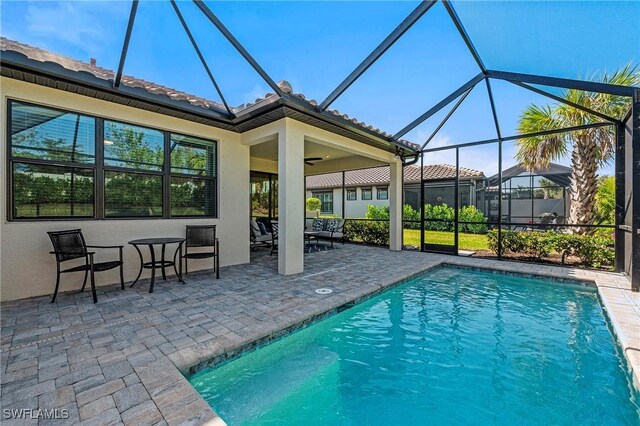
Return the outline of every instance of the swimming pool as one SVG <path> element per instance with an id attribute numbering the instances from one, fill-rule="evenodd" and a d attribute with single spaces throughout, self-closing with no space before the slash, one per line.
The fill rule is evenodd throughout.
<path id="1" fill-rule="evenodd" d="M 220 416 L 230 425 L 289 425 L 528 424 L 637 424 L 640 419 L 640 396 L 632 385 L 625 360 L 609 328 L 594 287 L 482 271 L 441 267 L 351 308 L 229 362 L 200 372 L 190 378 L 190 382 Z"/>

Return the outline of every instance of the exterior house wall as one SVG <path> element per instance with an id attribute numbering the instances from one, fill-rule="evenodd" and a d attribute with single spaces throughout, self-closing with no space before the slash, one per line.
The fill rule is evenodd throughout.
<path id="1" fill-rule="evenodd" d="M 124 245 L 125 280 L 130 281 L 138 274 L 139 259 L 135 249 L 126 242 L 137 238 L 157 236 L 184 236 L 186 224 L 216 224 L 221 248 L 220 262 L 222 266 L 249 262 L 248 226 L 249 214 L 249 198 L 245 189 L 249 187 L 249 147 L 241 144 L 241 135 L 192 122 L 19 81 L 2 77 L 0 83 L 2 90 L 0 109 L 0 171 L 1 193 L 5 194 L 7 182 L 7 99 L 20 100 L 87 114 L 218 141 L 218 219 L 128 219 L 106 220 L 49 220 L 22 222 L 7 222 L 7 201 L 4 195 L 0 204 L 0 299 L 4 301 L 52 293 L 55 282 L 55 259 L 48 253 L 53 249 L 46 231 L 81 228 L 88 244 L 109 245 Z M 72 273 L 62 275 L 61 291 L 79 289 L 82 283 L 83 273 Z M 118 269 L 96 274 L 96 285 L 104 285 L 119 282 Z M 189 271 L 211 268 L 211 260 L 190 260 Z M 117 256 L 117 251 L 101 250 L 96 255 L 96 262 L 109 256 Z M 172 281 L 165 285 L 177 285 Z M 147 269 L 143 277 L 150 273 Z"/>
<path id="2" fill-rule="evenodd" d="M 346 212 L 345 217 L 349 218 L 364 218 L 369 205 L 373 205 L 377 207 L 389 207 L 389 199 L 381 200 L 377 200 L 377 188 L 384 188 L 389 189 L 388 185 L 377 186 L 373 185 L 364 187 L 356 187 L 357 196 L 355 200 L 347 200 L 345 196 Z M 420 209 L 419 205 L 420 187 L 419 183 L 405 183 L 404 187 L 403 204 L 409 204 L 415 209 Z M 320 188 L 318 189 L 307 189 L 306 194 L 306 198 L 311 197 L 314 192 L 322 192 L 333 191 L 334 207 L 333 216 L 342 216 L 342 188 Z M 471 180 L 469 183 L 460 185 L 468 188 L 467 195 L 467 199 L 463 200 L 464 205 L 475 205 L 475 181 Z M 362 188 L 372 188 L 372 200 L 362 200 Z M 347 190 L 354 187 L 346 187 Z M 453 187 L 450 188 L 451 192 L 453 192 Z M 412 197 L 413 202 L 408 199 Z"/>
<path id="3" fill-rule="evenodd" d="M 374 205 L 378 207 L 389 206 L 389 199 L 383 200 L 377 200 L 377 188 L 388 188 L 388 185 L 378 187 L 374 186 L 364 188 L 372 188 L 372 200 L 362 200 L 362 187 L 356 187 L 357 196 L 357 200 L 347 200 L 345 195 L 345 217 L 350 218 L 361 218 L 365 217 L 369 205 Z M 323 188 L 321 189 L 308 189 L 306 192 L 306 198 L 312 197 L 313 193 L 318 192 L 325 192 L 332 191 L 333 195 L 333 201 L 334 205 L 333 216 L 342 217 L 342 188 Z"/>
<path id="4" fill-rule="evenodd" d="M 303 240 L 300 236 L 305 228 L 305 210 L 304 199 L 307 194 L 305 190 L 304 168 L 304 143 L 310 142 L 337 149 L 381 163 L 392 164 L 398 163 L 393 153 L 375 148 L 289 118 L 284 118 L 243 133 L 241 139 L 243 145 L 249 147 L 270 141 L 277 137 L 278 145 L 278 213 L 279 231 L 278 264 L 279 272 L 286 275 L 301 272 L 303 268 Z M 390 240 L 397 239 L 397 231 L 390 230 Z M 323 166 L 328 168 L 332 162 L 326 161 Z"/>
<path id="5" fill-rule="evenodd" d="M 533 199 L 533 211 L 532 208 L 532 199 L 516 200 L 510 200 L 510 210 L 509 207 L 509 201 L 503 201 L 503 216 L 510 216 L 510 221 L 513 223 L 528 223 L 530 220 L 539 221 L 539 216 L 545 213 L 556 213 L 561 217 L 560 220 L 564 220 L 567 213 L 564 208 L 564 199 Z"/>
<path id="6" fill-rule="evenodd" d="M 377 200 L 377 187 L 373 186 L 371 187 L 363 187 L 372 189 L 372 200 L 362 200 L 362 187 L 356 187 L 357 195 L 356 200 L 346 201 L 346 213 L 347 217 L 361 218 L 366 216 L 367 209 L 370 204 L 379 207 L 389 207 L 389 199 L 383 200 Z M 379 188 L 389 188 L 385 185 Z"/>
<path id="7" fill-rule="evenodd" d="M 250 167 L 251 171 L 263 172 L 267 173 L 276 174 L 277 176 L 278 170 L 278 165 L 277 161 L 272 161 L 264 159 L 252 157 L 250 159 Z"/>

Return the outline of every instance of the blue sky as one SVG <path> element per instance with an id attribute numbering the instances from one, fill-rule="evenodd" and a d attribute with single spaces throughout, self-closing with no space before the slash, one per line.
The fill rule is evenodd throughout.
<path id="1" fill-rule="evenodd" d="M 493 69 L 541 74 L 572 78 L 582 78 L 640 61 L 640 34 L 634 21 L 640 14 L 640 1 L 534 2 L 454 1 L 454 5 L 486 65 Z M 275 80 L 289 80 L 295 91 L 320 101 L 417 5 L 416 1 L 376 2 L 208 2 L 209 6 Z M 331 106 L 389 132 L 394 133 L 477 73 L 478 69 L 441 4 L 436 4 L 420 21 L 346 92 Z M 2 1 L 1 35 L 83 60 L 96 57 L 99 66 L 116 69 L 130 7 L 129 1 Z M 141 1 L 125 68 L 125 73 L 216 100 L 217 96 L 168 1 Z M 191 3 L 180 1 L 179 5 L 228 101 L 233 105 L 249 102 L 269 91 L 267 86 Z M 430 145 L 439 146 L 496 137 L 484 84 L 478 86 Z M 548 103 L 545 99 L 506 83 L 494 82 L 493 88 L 503 135 L 514 134 L 520 112 L 530 103 Z M 488 172 L 496 167 L 493 155 L 475 150 L 463 155 L 460 164 Z M 444 115 L 444 110 L 406 136 L 414 142 L 423 142 Z M 446 161 L 445 154 L 432 156 L 430 162 Z M 508 147 L 505 158 L 513 156 Z"/>

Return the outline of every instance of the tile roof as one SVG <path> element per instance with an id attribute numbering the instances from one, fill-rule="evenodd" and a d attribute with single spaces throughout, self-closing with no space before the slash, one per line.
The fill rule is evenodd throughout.
<path id="1" fill-rule="evenodd" d="M 368 124 L 355 118 L 343 113 L 336 109 L 327 109 L 326 111 L 336 116 L 352 122 L 386 137 L 392 137 L 392 134 Z M 287 94 L 295 97 L 315 107 L 317 107 L 319 103 L 313 99 L 307 99 L 303 93 L 295 93 L 289 82 L 283 80 L 278 83 L 278 86 Z M 264 98 L 259 98 L 253 103 L 244 104 L 238 107 L 239 110 L 250 107 L 262 102 L 275 95 L 274 93 L 267 93 Z M 410 147 L 419 149 L 420 145 L 414 143 L 404 139 L 398 141 Z"/>
<path id="2" fill-rule="evenodd" d="M 95 59 L 89 63 L 63 56 L 46 50 L 0 36 L 0 51 L 10 51 L 20 53 L 29 59 L 44 63 L 50 62 L 72 71 L 89 73 L 97 78 L 108 81 L 115 79 L 115 71 L 95 65 Z M 174 100 L 188 102 L 192 105 L 210 110 L 213 109 L 226 112 L 224 105 L 218 102 L 194 95 L 132 76 L 123 75 L 121 85 L 133 88 L 140 88 L 150 93 L 158 95 L 165 95 Z M 335 116 L 361 126 L 386 138 L 391 138 L 391 134 L 347 115 L 337 110 L 333 109 L 325 111 Z M 237 114 L 263 104 L 277 100 L 278 96 L 273 93 L 268 93 L 251 103 L 245 103 L 235 107 L 231 107 L 232 111 Z M 277 84 L 287 96 L 293 97 L 304 102 L 314 109 L 319 103 L 312 99 L 307 99 L 303 94 L 294 92 L 290 84 L 286 81 L 282 81 Z M 419 145 L 406 140 L 398 140 L 401 144 L 411 149 L 420 149 Z"/>
<path id="3" fill-rule="evenodd" d="M 67 57 L 36 47 L 16 41 L 8 39 L 4 37 L 0 37 L 0 51 L 12 51 L 20 53 L 30 59 L 45 63 L 52 62 L 72 71 L 89 73 L 100 79 L 111 80 L 115 80 L 115 72 L 111 70 L 95 65 L 94 59 L 89 63 Z M 126 75 L 122 75 L 122 84 L 134 88 L 141 88 L 153 94 L 163 94 L 175 100 L 181 100 L 186 101 L 193 105 L 209 109 L 213 107 L 219 109 L 224 110 L 224 105 L 215 101 L 210 100 L 138 78 Z"/>
<path id="4" fill-rule="evenodd" d="M 349 171 L 345 172 L 345 186 L 388 185 L 390 180 L 390 168 L 387 166 Z M 306 176 L 306 187 L 309 189 L 333 188 L 342 186 L 342 172 L 318 175 Z M 440 164 L 436 165 L 428 165 L 424 166 L 424 180 L 449 179 L 453 179 L 456 175 L 456 170 L 455 166 L 446 164 Z M 416 183 L 420 182 L 420 166 L 416 165 L 404 167 L 404 183 Z M 485 177 L 483 172 L 476 170 L 460 167 L 460 178 L 476 178 L 481 179 Z"/>

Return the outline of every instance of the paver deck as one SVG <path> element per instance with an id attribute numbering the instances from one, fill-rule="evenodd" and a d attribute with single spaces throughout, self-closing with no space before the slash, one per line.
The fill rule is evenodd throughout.
<path id="1" fill-rule="evenodd" d="M 250 264 L 223 268 L 218 281 L 209 272 L 185 275 L 186 286 L 174 280 L 157 281 L 154 294 L 147 293 L 149 283 L 143 281 L 133 289 L 122 291 L 117 286 L 99 287 L 99 304 L 94 305 L 88 294 L 67 293 L 59 295 L 54 305 L 45 297 L 2 303 L 1 328 L 1 401 L 3 409 L 66 410 L 67 418 L 54 424 L 224 424 L 189 384 L 185 375 L 214 361 L 226 358 L 278 336 L 292 328 L 334 312 L 338 307 L 371 294 L 441 263 L 490 268 L 518 272 L 597 281 L 601 296 L 627 356 L 637 375 L 640 370 L 640 294 L 631 292 L 629 280 L 622 275 L 565 268 L 412 252 L 392 252 L 386 249 L 346 244 L 330 251 L 305 254 L 305 273 L 286 277 L 277 275 L 277 258 L 264 252 L 254 253 Z M 21 424 L 51 423 L 46 418 L 14 421 Z M 334 292 L 327 295 L 316 294 L 314 289 L 328 286 Z"/>

